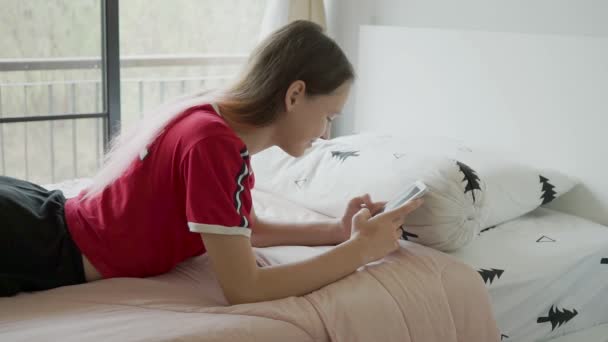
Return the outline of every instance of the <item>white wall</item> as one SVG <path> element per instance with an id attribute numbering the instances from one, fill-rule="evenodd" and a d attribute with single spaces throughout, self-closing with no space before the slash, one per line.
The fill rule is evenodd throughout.
<path id="1" fill-rule="evenodd" d="M 552 203 L 550 207 L 608 225 L 608 159 L 604 158 L 608 140 L 605 133 L 608 122 L 608 36 L 590 36 L 493 32 L 473 30 L 436 29 L 382 26 L 364 26 L 361 31 L 359 62 L 360 66 L 354 129 L 364 132 L 380 131 L 403 135 L 404 127 L 417 128 L 404 131 L 411 135 L 429 135 L 453 138 L 484 149 L 503 151 L 500 157 L 543 168 L 554 169 L 580 180 L 581 185 L 567 195 Z"/>
<path id="2" fill-rule="evenodd" d="M 358 60 L 358 40 L 359 26 L 367 24 L 408 26 L 415 27 L 450 28 L 529 33 L 572 34 L 608 36 L 608 1 L 603 0 L 425 0 L 326 0 L 326 6 L 328 25 L 328 33 L 337 40 L 356 67 Z M 352 90 L 351 97 L 345 108 L 343 117 L 335 122 L 334 136 L 353 133 L 353 116 L 356 90 Z"/>

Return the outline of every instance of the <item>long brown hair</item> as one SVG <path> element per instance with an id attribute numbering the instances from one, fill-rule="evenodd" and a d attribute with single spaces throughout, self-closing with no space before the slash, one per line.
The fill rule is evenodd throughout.
<path id="1" fill-rule="evenodd" d="M 258 126 L 264 126 L 272 123 L 284 109 L 284 97 L 289 86 L 296 80 L 302 80 L 306 86 L 306 95 L 311 96 L 329 94 L 345 82 L 354 79 L 355 75 L 351 64 L 339 46 L 331 38 L 324 34 L 322 27 L 310 21 L 299 20 L 287 25 L 276 31 L 258 45 L 252 53 L 244 71 L 236 83 L 224 91 L 219 102 L 220 108 L 235 115 L 231 119 L 247 124 Z"/>
<path id="2" fill-rule="evenodd" d="M 244 73 L 234 85 L 218 93 L 206 92 L 190 95 L 158 108 L 128 130 L 113 138 L 110 151 L 106 154 L 103 167 L 96 175 L 87 190 L 85 199 L 100 192 L 119 177 L 138 156 L 145 155 L 147 148 L 164 130 L 167 124 L 191 107 L 212 102 L 217 103 L 222 111 L 234 115 L 231 119 L 241 123 L 262 126 L 272 123 L 284 109 L 283 99 L 288 88 L 293 81 L 300 80 L 305 82 L 307 95 L 311 96 L 331 93 L 343 83 L 354 78 L 354 74 L 352 66 L 342 51 L 333 40 L 326 36 L 319 25 L 305 21 L 296 21 L 276 31 L 256 47 L 249 60 Z"/>

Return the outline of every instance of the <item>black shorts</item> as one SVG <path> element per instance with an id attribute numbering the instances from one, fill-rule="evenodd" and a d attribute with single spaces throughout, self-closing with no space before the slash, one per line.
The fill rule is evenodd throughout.
<path id="1" fill-rule="evenodd" d="M 64 218 L 64 205 L 66 200 L 61 191 L 49 191 L 35 184 L 12 178 L 0 176 L 0 296 L 11 296 L 19 292 L 44 290 L 66 285 L 85 283 L 85 278 L 81 252 L 71 238 Z"/>

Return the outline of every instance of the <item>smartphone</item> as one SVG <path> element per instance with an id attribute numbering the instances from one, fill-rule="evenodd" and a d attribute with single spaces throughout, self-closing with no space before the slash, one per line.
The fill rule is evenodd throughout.
<path id="1" fill-rule="evenodd" d="M 402 206 L 413 200 L 417 199 L 421 197 L 428 191 L 428 187 L 424 183 L 420 181 L 416 181 L 409 187 L 403 192 L 398 195 L 387 203 L 381 212 L 394 209 Z"/>

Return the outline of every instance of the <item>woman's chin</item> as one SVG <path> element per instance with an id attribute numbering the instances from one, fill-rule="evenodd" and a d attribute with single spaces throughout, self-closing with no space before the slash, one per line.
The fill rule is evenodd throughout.
<path id="1" fill-rule="evenodd" d="M 279 145 L 279 148 L 289 155 L 296 158 L 302 156 L 312 147 L 313 143 L 312 141 L 308 141 L 308 142 L 297 144 L 292 144 L 287 146 L 283 146 Z"/>
<path id="2" fill-rule="evenodd" d="M 313 146 L 310 144 L 302 144 L 304 145 L 294 146 L 290 147 L 292 148 L 287 149 L 283 149 L 286 153 L 293 157 L 297 158 L 302 156 Z"/>
<path id="3" fill-rule="evenodd" d="M 289 153 L 291 156 L 296 158 L 300 157 L 304 155 L 308 149 L 307 147 L 303 148 L 302 148 L 297 151 L 293 151 L 292 153 Z"/>

